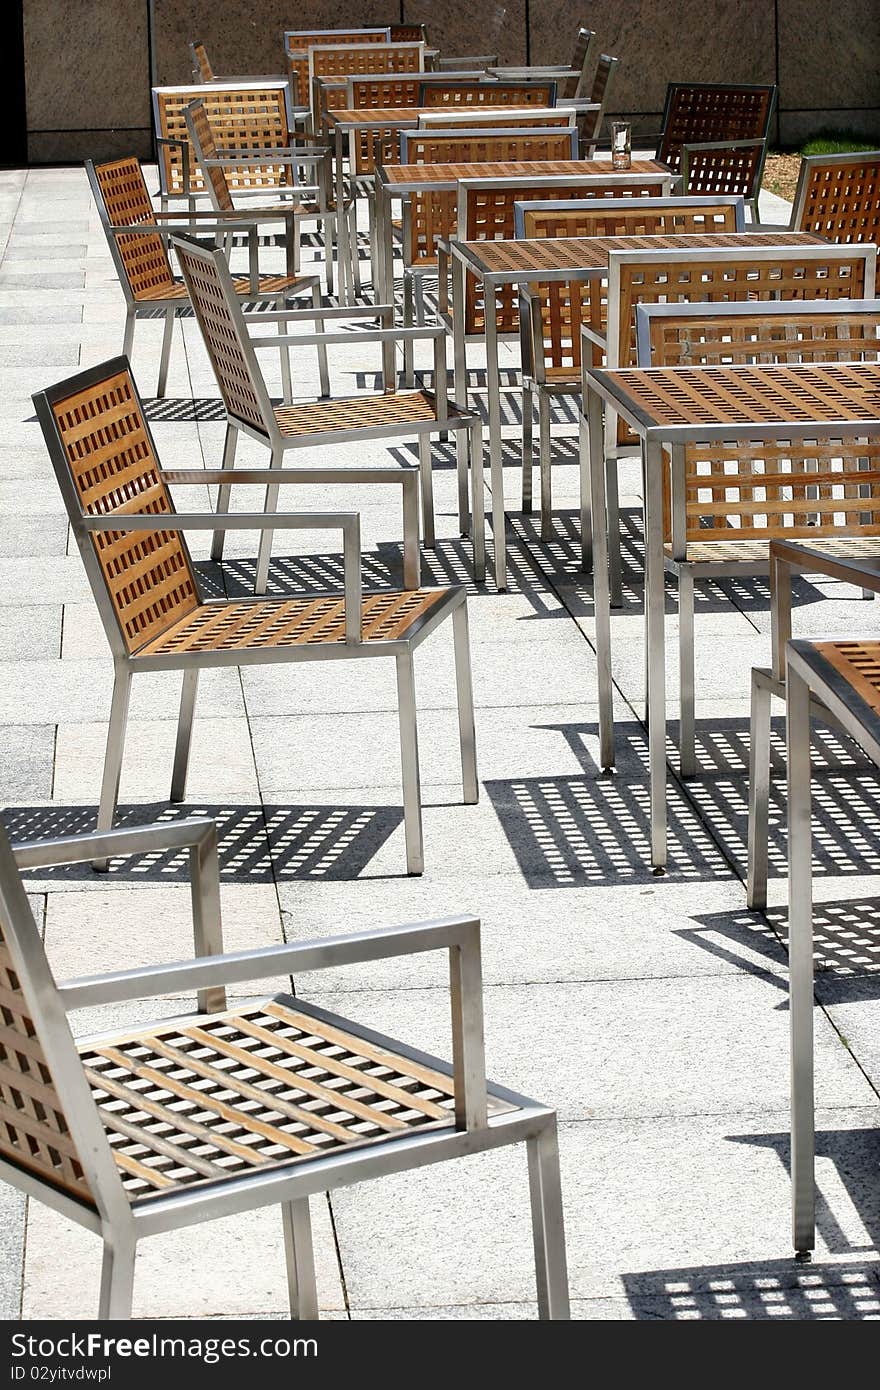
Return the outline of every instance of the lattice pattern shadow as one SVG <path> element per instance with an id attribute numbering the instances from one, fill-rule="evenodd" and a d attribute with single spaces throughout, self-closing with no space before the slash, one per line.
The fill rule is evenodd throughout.
<path id="1" fill-rule="evenodd" d="M 780 1260 L 745 1264 L 694 1267 L 621 1275 L 635 1320 L 764 1320 L 782 1322 L 809 1320 L 849 1320 L 876 1319 L 880 1314 L 880 1288 L 874 1267 L 832 1266 L 825 1269 L 815 1265 L 800 1269 L 791 1261 Z"/>

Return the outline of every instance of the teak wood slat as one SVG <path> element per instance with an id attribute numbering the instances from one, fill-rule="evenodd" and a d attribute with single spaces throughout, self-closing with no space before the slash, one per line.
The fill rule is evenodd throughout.
<path id="1" fill-rule="evenodd" d="M 880 642 L 867 640 L 857 641 L 839 641 L 819 642 L 815 644 L 816 651 L 827 660 L 832 667 L 842 675 L 861 699 L 876 713 L 880 713 Z"/>

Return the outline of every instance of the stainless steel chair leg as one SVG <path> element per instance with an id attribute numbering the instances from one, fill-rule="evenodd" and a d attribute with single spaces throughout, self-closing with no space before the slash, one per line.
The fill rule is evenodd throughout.
<path id="1" fill-rule="evenodd" d="M 553 536 L 552 497 L 552 481 L 551 472 L 552 464 L 550 422 L 550 399 L 547 391 L 538 387 L 537 392 L 539 432 L 539 460 L 541 503 L 541 539 L 547 543 Z"/>
<path id="2" fill-rule="evenodd" d="M 328 293 L 332 295 L 334 291 L 334 244 L 337 240 L 335 219 L 327 218 L 323 225 L 323 234 L 325 258 L 325 270 Z M 343 282 L 341 258 L 340 254 L 340 296 L 344 297 L 345 287 Z"/>
<path id="3" fill-rule="evenodd" d="M 431 436 L 426 433 L 420 433 L 418 440 L 422 511 L 422 528 L 424 545 L 429 548 L 434 548 L 436 543 L 435 526 Z"/>
<path id="4" fill-rule="evenodd" d="M 694 628 L 694 581 L 692 571 L 685 565 L 678 571 L 679 599 L 679 693 L 680 715 L 679 738 L 679 762 L 681 777 L 692 778 L 696 773 L 695 732 L 695 675 L 694 671 L 695 655 Z"/>
<path id="5" fill-rule="evenodd" d="M 536 1280 L 539 1315 L 541 1319 L 568 1320 L 570 1313 L 563 1213 L 556 1122 L 553 1118 L 539 1134 L 527 1141 L 527 1148 Z"/>
<path id="6" fill-rule="evenodd" d="M 523 435 L 522 456 L 522 509 L 524 513 L 530 513 L 532 509 L 533 481 L 533 393 L 531 385 L 524 382 L 522 390 L 522 431 Z"/>
<path id="7" fill-rule="evenodd" d="M 747 900 L 748 908 L 762 911 L 767 905 L 769 815 L 771 693 L 768 683 L 761 679 L 762 673 L 753 668 L 751 683 L 749 766 L 748 855 Z"/>
<path id="8" fill-rule="evenodd" d="M 329 397 L 331 393 L 328 356 L 326 344 L 318 344 L 317 353 L 319 370 L 320 392 L 322 397 Z M 322 309 L 322 299 L 320 286 L 316 284 L 312 290 L 313 308 Z M 318 317 L 315 321 L 315 332 L 322 334 L 325 330 L 325 320 Z"/>
<path id="9" fill-rule="evenodd" d="M 136 312 L 133 306 L 126 309 L 126 319 L 124 331 L 123 346 L 123 355 L 127 357 L 131 362 L 136 316 Z"/>
<path id="10" fill-rule="evenodd" d="M 792 1230 L 795 1252 L 805 1258 L 815 1246 L 815 1143 L 813 1030 L 813 970 L 810 751 L 810 699 L 807 684 L 789 665 L 787 673 L 786 709 L 788 801 L 789 944 L 792 1117 Z"/>
<path id="11" fill-rule="evenodd" d="M 192 731 L 198 684 L 198 668 L 184 670 L 172 776 L 170 799 L 172 803 L 185 801 L 186 786 Z"/>
<path id="12" fill-rule="evenodd" d="M 363 289 L 358 242 L 357 217 L 357 202 L 353 199 L 349 212 L 348 258 L 351 275 L 350 279 L 355 294 L 361 294 Z"/>
<path id="13" fill-rule="evenodd" d="M 131 675 L 127 667 L 118 666 L 115 674 L 98 813 L 97 827 L 98 831 L 112 829 L 117 803 L 124 750 L 125 735 L 130 696 Z M 100 872 L 107 871 L 107 860 L 93 861 L 93 868 Z"/>
<path id="14" fill-rule="evenodd" d="M 98 1317 L 100 1321 L 127 1320 L 131 1317 L 136 1246 L 135 1242 L 121 1238 L 112 1240 L 105 1235 L 103 1254 Z"/>
<path id="15" fill-rule="evenodd" d="M 468 430 L 472 499 L 472 537 L 475 580 L 479 582 L 486 582 L 486 559 L 485 526 L 486 517 L 482 430 L 481 424 L 478 419 Z"/>
<path id="16" fill-rule="evenodd" d="M 414 316 L 413 287 L 413 276 L 404 269 L 403 282 L 403 324 L 405 328 L 413 327 Z M 404 340 L 403 349 L 403 361 L 404 387 L 411 390 L 414 386 L 414 345 L 412 340 Z"/>
<path id="17" fill-rule="evenodd" d="M 281 348 L 280 355 L 280 361 L 283 403 L 288 404 L 292 399 L 292 382 L 289 347 L 286 345 Z M 286 336 L 288 325 L 284 319 L 278 321 L 278 330 L 279 336 Z"/>
<path id="18" fill-rule="evenodd" d="M 424 291 L 424 278 L 421 274 L 413 277 L 415 320 L 416 324 L 420 326 L 424 326 L 426 322 L 426 313 Z"/>
<path id="19" fill-rule="evenodd" d="M 265 594 L 268 576 L 274 532 L 268 528 L 260 532 L 257 556 L 254 592 L 257 596 Z M 266 514 L 274 513 L 277 509 L 279 484 L 270 484 L 266 490 L 264 508 Z M 270 458 L 270 469 L 282 467 L 282 456 L 272 451 Z"/>
<path id="20" fill-rule="evenodd" d="M 166 310 L 157 387 L 157 397 L 162 398 L 166 395 L 167 380 L 175 318 L 175 311 L 173 306 Z"/>
<path id="21" fill-rule="evenodd" d="M 281 1204 L 291 1319 L 296 1320 L 318 1320 L 319 1314 L 311 1223 L 308 1196 L 286 1202 Z"/>
<path id="22" fill-rule="evenodd" d="M 463 790 L 464 804 L 477 804 L 479 797 L 476 746 L 475 721 L 467 604 L 463 601 L 452 616 L 458 711 Z"/>
<path id="23" fill-rule="evenodd" d="M 619 504 L 618 465 L 616 458 L 609 456 L 605 458 L 606 481 L 606 507 L 608 534 L 609 568 L 609 582 L 612 607 L 620 607 L 622 603 L 622 561 Z"/>
<path id="24" fill-rule="evenodd" d="M 412 650 L 408 649 L 396 657 L 397 689 L 403 789 L 407 870 L 410 875 L 421 875 L 424 870 L 424 860 L 415 686 Z"/>
<path id="25" fill-rule="evenodd" d="M 234 465 L 238 434 L 237 429 L 228 423 L 226 429 L 222 462 L 222 467 L 224 471 L 233 469 Z M 217 563 L 222 559 L 224 547 L 225 533 L 222 529 L 212 533 L 211 559 Z M 224 484 L 219 487 L 216 510 L 218 515 L 226 514 L 229 510 L 231 494 L 231 485 Z"/>

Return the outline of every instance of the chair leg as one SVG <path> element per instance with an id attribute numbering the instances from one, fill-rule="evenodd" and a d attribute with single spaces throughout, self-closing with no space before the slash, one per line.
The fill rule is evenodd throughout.
<path id="1" fill-rule="evenodd" d="M 118 1320 L 127 1320 L 131 1318 L 136 1246 L 133 1241 L 120 1241 L 113 1245 L 105 1237 L 103 1255 L 98 1316 L 99 1321 Z"/>
<path id="2" fill-rule="evenodd" d="M 397 689 L 403 789 L 407 871 L 410 875 L 421 875 L 424 870 L 424 854 L 422 824 L 415 684 L 412 649 L 408 649 L 396 657 Z"/>
<path id="3" fill-rule="evenodd" d="M 533 481 L 533 393 L 531 385 L 524 383 L 522 390 L 522 429 L 523 435 L 522 458 L 522 509 L 524 513 L 530 513 L 532 509 Z"/>
<path id="4" fill-rule="evenodd" d="M 166 310 L 157 387 L 157 398 L 163 398 L 166 393 L 167 380 L 175 318 L 175 312 L 173 307 Z"/>
<path id="5" fill-rule="evenodd" d="M 308 1197 L 287 1201 L 281 1205 L 291 1318 L 295 1320 L 317 1320 L 319 1316 L 312 1234 Z"/>
<path id="6" fill-rule="evenodd" d="M 748 857 L 747 902 L 749 909 L 764 910 L 767 904 L 770 765 L 771 691 L 759 671 L 752 669 L 749 762 Z"/>
<path id="7" fill-rule="evenodd" d="M 233 470 L 237 444 L 238 430 L 232 425 L 227 422 L 222 460 L 222 471 Z M 231 495 L 231 485 L 224 484 L 219 487 L 216 511 L 218 515 L 226 514 L 229 510 Z M 224 548 L 225 534 L 224 530 L 216 530 L 212 535 L 211 559 L 216 562 L 221 561 Z"/>
<path id="8" fill-rule="evenodd" d="M 469 428 L 469 452 L 472 494 L 472 537 L 475 580 L 482 583 L 486 578 L 485 521 L 486 517 L 485 502 L 482 427 L 478 419 Z"/>
<path id="9" fill-rule="evenodd" d="M 127 307 L 126 312 L 126 319 L 124 331 L 123 348 L 123 353 L 131 362 L 136 317 L 136 313 L 134 307 Z"/>
<path id="10" fill-rule="evenodd" d="M 403 324 L 405 328 L 413 328 L 414 306 L 413 276 L 405 270 L 403 278 Z M 404 387 L 411 390 L 414 386 L 414 345 L 412 340 L 405 340 L 403 346 L 403 359 Z"/>
<path id="11" fill-rule="evenodd" d="M 606 479 L 606 506 L 608 533 L 609 567 L 609 580 L 611 607 L 618 607 L 622 606 L 622 563 L 618 476 L 617 460 L 610 456 L 605 459 Z"/>
<path id="12" fill-rule="evenodd" d="M 318 344 L 317 349 L 321 397 L 329 397 L 331 393 L 329 373 L 328 353 L 326 344 Z M 320 286 L 316 284 L 313 288 L 312 295 L 314 309 L 322 309 L 322 300 Z M 325 329 L 325 319 L 316 317 L 315 324 L 315 332 L 323 333 Z"/>
<path id="13" fill-rule="evenodd" d="M 539 461 L 541 500 L 541 539 L 546 542 L 553 538 L 551 458 L 550 411 L 550 399 L 547 393 L 539 388 L 537 393 L 539 430 Z"/>
<path id="14" fill-rule="evenodd" d="M 325 255 L 325 269 L 328 293 L 332 295 L 334 291 L 334 249 L 336 241 L 336 225 L 335 218 L 330 217 L 323 222 L 323 235 Z"/>
<path id="15" fill-rule="evenodd" d="M 431 436 L 427 433 L 420 433 L 418 440 L 422 511 L 422 528 L 424 545 L 429 548 L 434 548 L 436 543 L 433 487 L 432 454 Z"/>
<path id="16" fill-rule="evenodd" d="M 264 528 L 260 533 L 258 548 L 254 591 L 256 595 L 264 595 L 266 590 L 274 531 Z M 270 484 L 266 490 L 264 511 L 267 515 L 275 512 L 277 507 L 279 484 Z M 273 452 L 270 457 L 270 469 L 280 468 L 282 464 L 281 455 Z"/>
<path id="17" fill-rule="evenodd" d="M 349 248 L 349 266 L 354 295 L 362 295 L 363 287 L 361 275 L 357 225 L 357 203 L 354 199 L 348 212 L 349 226 L 348 244 Z"/>
<path id="18" fill-rule="evenodd" d="M 107 737 L 97 824 L 98 831 L 112 829 L 117 803 L 123 758 L 126 726 L 130 699 L 131 675 L 126 667 L 118 667 L 115 675 Z M 93 861 L 93 868 L 99 872 L 107 871 L 107 859 Z"/>
<path id="19" fill-rule="evenodd" d="M 527 1140 L 529 1179 L 539 1319 L 567 1320 L 570 1316 L 567 1269 L 556 1122 L 554 1117 L 539 1134 Z"/>
<path id="20" fill-rule="evenodd" d="M 415 319 L 416 324 L 420 326 L 424 326 L 426 322 L 426 314 L 424 292 L 424 277 L 420 275 L 414 277 L 413 281 L 414 295 Z"/>
<path id="21" fill-rule="evenodd" d="M 280 361 L 282 388 L 282 397 L 285 404 L 291 403 L 292 397 L 292 384 L 289 347 L 285 344 L 280 351 Z M 286 320 L 280 319 L 277 324 L 279 336 L 287 335 L 288 325 Z"/>
<path id="22" fill-rule="evenodd" d="M 187 777 L 193 722 L 198 684 L 198 668 L 192 668 L 184 671 L 173 767 L 170 799 L 172 803 L 182 802 L 185 798 Z"/>
<path id="23" fill-rule="evenodd" d="M 810 753 L 810 693 L 805 681 L 789 667 L 787 678 L 786 711 L 788 822 L 790 1027 L 791 1086 L 791 1142 L 792 1230 L 794 1249 L 799 1260 L 808 1260 L 815 1245 L 815 1116 L 813 1015 L 814 1003 L 812 897 Z"/>
<path id="24" fill-rule="evenodd" d="M 695 689 L 694 666 L 695 654 L 694 631 L 694 580 L 691 570 L 684 566 L 679 572 L 679 670 L 680 692 L 679 765 L 682 778 L 693 778 L 696 773 L 695 737 Z"/>
<path id="25" fill-rule="evenodd" d="M 453 614 L 453 633 L 463 791 L 464 804 L 476 804 L 479 798 L 474 707 L 467 604 L 463 601 Z"/>

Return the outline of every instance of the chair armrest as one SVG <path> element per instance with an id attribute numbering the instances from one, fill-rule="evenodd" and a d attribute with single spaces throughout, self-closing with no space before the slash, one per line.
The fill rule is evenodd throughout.
<path id="1" fill-rule="evenodd" d="M 189 850 L 194 947 L 197 958 L 215 957 L 224 950 L 219 895 L 219 868 L 216 826 L 212 819 L 188 819 L 175 823 L 160 823 L 11 845 L 19 869 L 35 869 L 180 849 Z M 199 987 L 197 1008 L 204 1013 L 222 1011 L 226 1006 L 225 990 L 221 984 Z"/>
<path id="2" fill-rule="evenodd" d="M 62 982 L 57 988 L 66 1012 L 109 1003 L 160 996 L 177 990 L 243 983 L 272 975 L 331 968 L 445 949 L 449 954 L 456 1125 L 461 1129 L 479 1128 L 487 1123 L 486 1083 L 479 919 L 468 917 L 458 917 L 429 922 L 379 928 L 370 931 L 286 945 L 267 947 L 160 966 L 112 973 Z"/>
<path id="3" fill-rule="evenodd" d="M 278 335 L 267 337 L 250 337 L 250 345 L 256 348 L 268 348 L 306 346 L 322 344 L 333 345 L 356 344 L 368 342 L 380 343 L 430 340 L 446 337 L 446 328 L 441 324 L 406 328 L 398 327 L 386 329 L 365 329 L 352 333 L 319 333 L 296 335 Z M 317 312 L 315 317 L 321 317 Z"/>
<path id="4" fill-rule="evenodd" d="M 247 320 L 249 324 L 253 322 L 262 323 L 300 321 L 319 319 L 350 319 L 355 320 L 379 318 L 384 321 L 393 322 L 394 306 L 389 304 L 374 304 L 360 308 L 345 305 L 329 307 L 297 309 L 289 311 L 285 310 L 253 311 L 248 313 Z"/>

